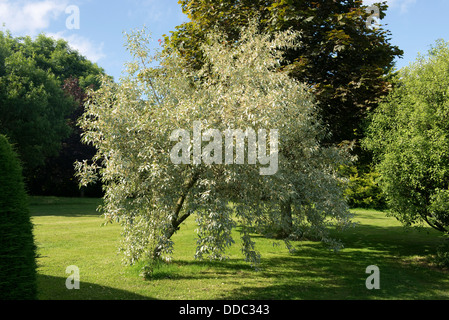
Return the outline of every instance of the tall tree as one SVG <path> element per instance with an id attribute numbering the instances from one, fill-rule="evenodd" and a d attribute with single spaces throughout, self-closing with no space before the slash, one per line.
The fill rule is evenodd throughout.
<path id="1" fill-rule="evenodd" d="M 206 40 L 206 34 L 215 27 L 225 32 L 230 42 L 239 40 L 239 28 L 248 24 L 250 19 L 258 16 L 261 31 L 270 34 L 288 29 L 299 31 L 298 40 L 302 45 L 284 51 L 285 62 L 279 67 L 288 70 L 291 76 L 309 86 L 313 91 L 318 102 L 321 118 L 331 134 L 323 142 L 339 143 L 345 140 L 361 139 L 363 123 L 368 111 L 376 107 L 380 99 L 390 91 L 390 82 L 386 76 L 394 65 L 394 59 L 402 54 L 401 50 L 389 43 L 389 32 L 383 28 L 375 29 L 367 27 L 367 21 L 373 16 L 360 1 L 348 0 L 343 1 L 317 0 L 222 0 L 218 1 L 204 0 L 179 0 L 183 11 L 191 20 L 181 25 L 169 36 L 165 37 L 166 48 L 178 47 L 186 66 L 196 69 L 201 68 L 204 62 L 201 46 Z M 378 5 L 380 19 L 384 18 L 387 7 L 385 2 Z"/>
<path id="2" fill-rule="evenodd" d="M 45 70 L 50 70 L 62 84 L 66 79 L 74 78 L 78 79 L 79 85 L 83 90 L 92 85 L 97 88 L 99 85 L 98 75 L 102 75 L 105 73 L 103 69 L 89 60 L 76 50 L 70 47 L 69 43 L 61 38 L 57 40 L 44 34 L 39 34 L 35 39 L 28 36 L 15 38 L 12 45 L 15 52 L 20 51 L 25 56 L 34 60 L 39 68 Z"/>
<path id="3" fill-rule="evenodd" d="M 67 121 L 71 131 L 69 136 L 61 141 L 61 148 L 58 155 L 46 158 L 45 165 L 37 168 L 34 171 L 33 179 L 28 179 L 28 189 L 34 195 L 73 197 L 80 196 L 102 197 L 102 192 L 101 183 L 99 183 L 80 188 L 76 178 L 74 164 L 78 161 L 85 159 L 91 158 L 95 155 L 96 150 L 93 146 L 84 144 L 81 141 L 82 130 L 77 124 L 77 122 L 84 112 L 84 105 L 87 99 L 87 95 L 86 90 L 80 87 L 79 80 L 71 77 L 65 80 L 63 87 L 65 95 L 74 99 L 76 104 L 75 110 L 68 116 Z M 95 85 L 91 85 L 88 89 L 93 89 Z"/>
<path id="4" fill-rule="evenodd" d="M 20 52 L 14 52 L 10 51 L 3 64 L 4 73 L 0 77 L 0 132 L 8 136 L 13 144 L 17 145 L 19 155 L 24 164 L 25 174 L 29 173 L 35 168 L 43 165 L 46 157 L 57 154 L 61 139 L 67 136 L 69 132 L 65 119 L 74 108 L 73 100 L 64 95 L 59 82 L 51 72 L 40 69 L 32 58 L 27 58 Z"/>
<path id="5" fill-rule="evenodd" d="M 49 164 L 47 160 L 52 157 L 57 157 L 61 149 L 62 140 L 67 139 L 64 144 L 79 143 L 80 138 L 74 139 L 73 133 L 80 132 L 75 126 L 74 118 L 70 123 L 70 117 L 80 113 L 79 109 L 81 101 L 74 91 L 64 90 L 64 82 L 76 78 L 81 91 L 91 86 L 99 87 L 98 75 L 104 74 L 104 70 L 88 60 L 78 52 L 72 49 L 66 41 L 54 39 L 41 34 L 34 39 L 30 37 L 14 37 L 9 33 L 0 32 L 0 133 L 6 134 L 17 147 L 19 154 L 24 166 L 24 174 L 28 185 L 33 193 L 41 193 L 39 184 L 52 172 L 65 171 L 68 165 L 73 167 L 73 162 L 70 164 L 59 162 Z M 73 176 L 64 178 L 74 181 Z M 71 149 L 65 148 L 64 153 Z M 60 164 L 62 167 L 53 167 Z"/>
<path id="6" fill-rule="evenodd" d="M 198 243 L 196 258 L 221 258 L 233 241 L 231 232 L 238 222 L 241 226 L 242 250 L 247 260 L 256 263 L 260 257 L 250 233 L 261 232 L 274 223 L 280 225 L 290 222 L 277 219 L 279 207 L 289 198 L 292 212 L 291 233 L 298 237 L 311 234 L 336 248 L 340 245 L 330 234 L 328 227 L 332 225 L 344 228 L 350 225 L 350 214 L 343 198 L 343 182 L 337 174 L 338 165 L 349 162 L 347 152 L 333 147 L 323 147 L 318 143 L 323 136 L 323 129 L 316 117 L 316 107 L 306 87 L 284 73 L 275 71 L 283 59 L 279 48 L 294 48 L 297 34 L 290 32 L 282 32 L 272 37 L 258 33 L 256 23 L 243 30 L 239 44 L 226 43 L 223 34 L 215 33 L 210 36 L 209 45 L 202 45 L 206 65 L 199 70 L 188 70 L 180 61 L 180 51 L 174 50 L 159 56 L 160 68 L 151 68 L 152 55 L 148 52 L 145 33 L 139 32 L 129 35 L 128 45 L 136 61 L 128 66 L 129 76 L 117 85 L 106 80 L 100 89 L 92 94 L 81 122 L 84 141 L 93 144 L 98 151 L 95 157 L 78 165 L 81 182 L 85 184 L 92 180 L 101 179 L 106 189 L 103 210 L 107 222 L 119 221 L 124 227 L 123 251 L 129 263 L 147 257 L 152 259 L 170 255 L 173 248 L 172 236 L 187 218 L 195 216 L 198 224 Z"/>
<path id="7" fill-rule="evenodd" d="M 432 227 L 447 234 L 449 230 L 449 100 L 448 92 L 449 84 L 449 43 L 439 40 L 426 56 L 419 56 L 416 61 L 400 71 L 395 80 L 397 86 L 391 95 L 382 103 L 373 116 L 363 145 L 375 153 L 376 167 L 381 176 L 380 182 L 392 214 L 407 226 L 426 223 Z"/>

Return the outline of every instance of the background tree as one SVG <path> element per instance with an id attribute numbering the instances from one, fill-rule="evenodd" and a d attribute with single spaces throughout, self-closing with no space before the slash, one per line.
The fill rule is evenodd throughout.
<path id="1" fill-rule="evenodd" d="M 83 56 L 76 50 L 70 47 L 69 43 L 62 39 L 57 40 L 44 34 L 39 34 L 35 39 L 28 36 L 10 39 L 13 52 L 21 51 L 25 57 L 32 58 L 38 67 L 44 70 L 50 70 L 61 83 L 65 80 L 72 78 L 78 79 L 79 86 L 83 89 L 86 89 L 92 85 L 96 88 L 100 85 L 98 75 L 104 75 L 104 70 L 95 63 L 93 63 Z"/>
<path id="2" fill-rule="evenodd" d="M 74 106 L 72 99 L 66 97 L 54 75 L 37 67 L 36 63 L 31 58 L 27 58 L 20 52 L 12 52 L 5 58 L 3 68 L 4 72 L 0 77 L 0 132 L 7 135 L 17 146 L 18 152 L 27 172 L 29 172 L 35 168 L 44 164 L 45 158 L 58 152 L 61 139 L 67 136 L 69 132 L 65 119 L 69 114 Z"/>
<path id="3" fill-rule="evenodd" d="M 81 188 L 75 176 L 75 171 L 74 164 L 85 159 L 91 158 L 95 155 L 96 150 L 93 146 L 82 143 L 81 138 L 82 131 L 77 124 L 77 122 L 84 112 L 84 104 L 87 99 L 87 93 L 80 86 L 77 78 L 69 78 L 64 81 L 63 89 L 65 94 L 75 100 L 76 108 L 67 119 L 71 132 L 69 136 L 61 141 L 61 148 L 57 156 L 49 157 L 45 160 L 45 165 L 34 170 L 33 179 L 28 180 L 28 189 L 35 195 L 73 197 L 82 196 L 99 197 L 103 196 L 102 187 L 100 183 L 94 184 Z M 89 87 L 94 90 L 94 84 Z"/>
<path id="4" fill-rule="evenodd" d="M 180 0 L 183 11 L 191 20 L 179 26 L 169 36 L 165 36 L 165 48 L 178 47 L 186 67 L 197 69 L 202 67 L 204 55 L 200 45 L 206 41 L 205 35 L 216 26 L 227 35 L 230 42 L 239 40 L 239 27 L 247 25 L 250 18 L 257 18 L 260 22 L 260 31 L 272 34 L 278 31 L 291 29 L 299 32 L 298 40 L 302 45 L 284 51 L 284 62 L 278 67 L 288 72 L 294 78 L 308 86 L 315 96 L 319 111 L 318 116 L 329 134 L 321 140 L 321 144 L 336 144 L 354 142 L 352 152 L 358 159 L 352 167 L 342 170 L 351 181 L 347 193 L 348 203 L 381 206 L 384 200 L 382 194 L 376 193 L 379 189 L 376 181 L 371 179 L 378 174 L 372 169 L 372 155 L 360 147 L 360 141 L 364 136 L 367 115 L 376 108 L 380 100 L 390 92 L 392 83 L 390 73 L 394 65 L 394 59 L 404 54 L 399 48 L 390 44 L 390 32 L 382 27 L 377 29 L 367 28 L 367 22 L 373 12 L 368 11 L 361 1 L 299 0 L 274 0 L 270 1 L 252 0 L 225 0 L 221 1 L 199 0 Z M 380 20 L 385 17 L 388 6 L 385 2 L 377 4 Z M 289 234 L 288 228 L 280 232 L 279 236 Z M 286 220 L 290 219 L 286 210 Z"/>
<path id="5" fill-rule="evenodd" d="M 407 226 L 424 223 L 446 234 L 449 230 L 449 102 L 448 94 L 449 82 L 449 45 L 440 39 L 426 56 L 419 56 L 416 61 L 400 71 L 395 80 L 397 84 L 396 89 L 380 106 L 373 116 L 364 145 L 375 153 L 376 167 L 381 176 L 380 183 L 392 214 Z"/>
<path id="6" fill-rule="evenodd" d="M 30 218 L 30 214 L 28 208 L 28 202 L 22 175 L 22 169 L 17 156 L 9 142 L 5 136 L 0 135 L 0 233 L 1 237 L 0 246 L 0 299 L 5 300 L 23 300 L 36 299 L 36 249 L 32 232 L 33 228 Z"/>
<path id="7" fill-rule="evenodd" d="M 128 46 L 136 61 L 127 65 L 129 76 L 118 84 L 105 80 L 100 89 L 91 95 L 81 122 L 84 141 L 95 146 L 99 150 L 93 159 L 79 163 L 78 168 L 82 185 L 100 178 L 106 189 L 102 210 L 108 222 L 118 221 L 125 227 L 122 249 L 130 264 L 146 257 L 152 259 L 170 255 L 173 248 L 172 236 L 187 218 L 194 216 L 198 225 L 197 258 L 221 258 L 232 243 L 231 231 L 238 223 L 241 227 L 242 250 L 247 260 L 256 263 L 260 257 L 250 233 L 262 232 L 274 222 L 281 224 L 286 221 L 273 220 L 286 199 L 290 199 L 292 215 L 291 233 L 299 237 L 310 233 L 336 248 L 341 244 L 329 235 L 328 227 L 332 225 L 344 228 L 350 225 L 350 215 L 343 197 L 343 182 L 337 174 L 338 165 L 349 162 L 347 153 L 334 147 L 322 147 L 319 143 L 325 132 L 316 117 L 316 107 L 306 87 L 282 72 L 276 72 L 283 59 L 280 48 L 292 48 L 296 46 L 297 33 L 283 32 L 275 36 L 257 33 L 255 24 L 243 32 L 238 43 L 227 43 L 223 34 L 213 32 L 207 45 L 203 43 L 204 67 L 198 70 L 186 68 L 180 59 L 181 52 L 175 49 L 157 56 L 160 68 L 149 68 L 153 58 L 148 51 L 148 38 L 142 31 L 128 35 Z M 219 161 L 205 162 L 216 150 L 202 153 L 202 164 L 174 164 L 171 159 L 171 151 L 175 145 L 172 134 L 177 129 L 192 130 L 195 121 L 201 122 L 203 133 L 210 129 L 225 133 L 226 129 L 279 129 L 279 168 L 275 175 L 261 176 L 259 164 L 227 165 Z M 213 141 L 222 146 L 216 131 Z M 203 142 L 202 147 L 211 146 Z"/>
<path id="8" fill-rule="evenodd" d="M 390 91 L 391 85 L 387 75 L 394 65 L 394 59 L 402 55 L 402 51 L 389 43 L 389 32 L 383 28 L 375 29 L 367 28 L 367 19 L 372 14 L 365 11 L 367 7 L 362 5 L 362 1 L 298 0 L 267 1 L 257 0 L 224 0 L 220 1 L 200 0 L 179 0 L 183 11 L 191 20 L 179 26 L 171 35 L 165 37 L 165 46 L 179 48 L 186 66 L 195 69 L 201 68 L 204 62 L 201 46 L 206 40 L 205 35 L 216 26 L 228 36 L 228 41 L 239 41 L 239 27 L 247 25 L 250 19 L 258 17 L 260 24 L 260 31 L 270 34 L 280 31 L 291 29 L 299 32 L 299 39 L 302 45 L 284 51 L 284 62 L 280 67 L 288 71 L 292 77 L 306 84 L 313 90 L 320 111 L 319 116 L 331 134 L 321 142 L 340 143 L 345 140 L 358 140 L 363 137 L 363 124 L 368 111 L 375 109 L 380 99 Z M 381 19 L 384 18 L 387 7 L 386 2 L 378 4 Z"/>
<path id="9" fill-rule="evenodd" d="M 0 133 L 6 134 L 17 146 L 18 152 L 24 166 L 24 173 L 29 190 L 34 194 L 40 194 L 45 189 L 50 190 L 55 188 L 50 186 L 40 185 L 46 177 L 56 172 L 67 171 L 66 167 L 71 164 L 55 161 L 48 163 L 47 159 L 58 156 L 61 149 L 61 142 L 66 138 L 65 144 L 80 143 L 71 133 L 76 133 L 74 121 L 70 122 L 70 117 L 75 115 L 80 106 L 79 96 L 72 96 L 73 91 L 63 89 L 64 81 L 75 78 L 81 91 L 90 86 L 98 87 L 99 83 L 97 78 L 98 74 L 104 74 L 103 70 L 69 47 L 68 43 L 62 40 L 55 40 L 42 34 L 33 39 L 29 37 L 13 37 L 8 33 L 0 33 Z M 73 177 L 65 176 L 63 180 L 70 184 Z M 64 189 L 62 185 L 58 185 L 60 190 Z M 66 148 L 64 152 L 71 150 Z M 54 167 L 59 165 L 63 167 Z"/>

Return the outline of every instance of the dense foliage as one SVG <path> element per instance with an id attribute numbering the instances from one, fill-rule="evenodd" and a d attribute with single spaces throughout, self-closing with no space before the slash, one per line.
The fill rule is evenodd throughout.
<path id="1" fill-rule="evenodd" d="M 251 24 L 249 28 L 242 30 L 239 43 L 228 42 L 226 36 L 217 31 L 209 35 L 209 44 L 203 44 L 205 64 L 200 70 L 185 68 L 180 59 L 181 53 L 175 48 L 155 56 L 161 67 L 152 68 L 153 57 L 147 49 L 148 38 L 145 32 L 136 32 L 128 35 L 128 47 L 136 60 L 128 65 L 128 74 L 118 85 L 105 78 L 100 90 L 92 92 L 80 125 L 84 131 L 83 140 L 95 146 L 98 151 L 95 157 L 78 165 L 82 184 L 99 179 L 105 184 L 106 193 L 102 209 L 108 222 L 119 221 L 124 228 L 122 249 L 129 263 L 144 258 L 169 257 L 173 247 L 171 237 L 189 217 L 194 216 L 198 225 L 198 237 L 196 257 L 223 258 L 226 250 L 233 242 L 230 231 L 237 225 L 241 227 L 242 250 L 248 262 L 257 263 L 259 254 L 251 237 L 252 232 L 263 232 L 268 227 L 288 225 L 290 240 L 310 234 L 337 249 L 341 244 L 329 235 L 329 226 L 347 227 L 351 225 L 349 212 L 343 196 L 344 182 L 337 174 L 339 165 L 348 164 L 350 159 L 346 151 L 331 147 L 322 147 L 319 142 L 327 134 L 316 117 L 317 110 L 313 97 L 304 85 L 278 70 L 283 60 L 281 49 L 297 47 L 297 33 L 283 32 L 273 36 L 257 32 L 257 24 Z M 269 155 L 277 158 L 278 169 L 271 175 L 260 175 L 267 169 L 264 162 L 251 164 L 249 135 L 243 164 L 235 164 L 238 155 L 230 165 L 218 156 L 222 143 L 220 132 L 237 129 L 270 132 Z M 192 147 L 183 148 L 182 162 L 170 151 L 177 146 L 179 130 L 195 131 L 195 123 L 203 128 L 202 142 L 193 140 L 194 162 L 197 155 L 203 162 L 190 164 Z M 268 148 L 261 141 L 259 132 L 259 160 L 263 159 Z M 290 221 L 278 218 L 281 210 L 290 212 Z M 273 130 L 278 130 L 278 145 L 274 140 Z M 186 142 L 192 142 L 191 133 Z"/>
<path id="2" fill-rule="evenodd" d="M 380 176 L 372 167 L 364 168 L 363 166 L 361 171 L 354 165 L 352 166 L 343 166 L 341 169 L 341 174 L 349 180 L 349 182 L 345 194 L 348 204 L 352 208 L 364 208 L 385 209 L 386 204 L 385 202 L 385 198 L 378 183 Z"/>
<path id="3" fill-rule="evenodd" d="M 99 197 L 103 196 L 101 183 L 92 184 L 86 187 L 79 188 L 79 183 L 75 176 L 75 172 L 74 163 L 87 158 L 92 158 L 96 152 L 95 147 L 81 143 L 81 138 L 82 130 L 77 124 L 78 120 L 84 112 L 84 104 L 87 98 L 86 89 L 81 88 L 78 78 L 71 78 L 64 80 L 63 90 L 65 94 L 71 97 L 75 100 L 76 106 L 75 110 L 68 116 L 66 120 L 70 130 L 70 135 L 61 141 L 61 147 L 58 155 L 46 158 L 44 166 L 37 168 L 33 171 L 33 176 L 27 181 L 29 190 L 33 195 L 48 196 L 52 196 L 75 197 L 80 196 Z M 94 88 L 91 84 L 90 88 Z"/>
<path id="4" fill-rule="evenodd" d="M 227 35 L 229 41 L 239 41 L 239 27 L 247 25 L 252 18 L 258 18 L 260 31 L 270 35 L 280 31 L 291 30 L 298 31 L 298 40 L 302 44 L 285 50 L 283 55 L 285 59 L 279 67 L 289 72 L 291 76 L 312 88 L 318 104 L 319 116 L 332 134 L 322 141 L 339 143 L 345 140 L 359 140 L 363 135 L 363 121 L 369 111 L 375 109 L 378 103 L 392 88 L 387 74 L 394 65 L 394 59 L 402 55 L 402 51 L 389 43 L 390 32 L 382 27 L 377 29 L 366 26 L 372 13 L 366 11 L 367 7 L 362 5 L 362 1 L 298 0 L 256 0 L 222 0 L 218 1 L 202 0 L 180 0 L 183 11 L 191 20 L 179 26 L 171 35 L 165 37 L 165 44 L 167 48 L 177 47 L 186 67 L 198 69 L 204 64 L 204 53 L 201 48 L 210 29 L 217 27 Z M 387 6 L 385 2 L 378 5 L 381 20 L 385 15 Z"/>
<path id="5" fill-rule="evenodd" d="M 49 70 L 40 68 L 34 58 L 26 55 L 21 50 L 13 51 L 15 39 L 0 34 L 0 45 L 3 55 L 0 59 L 0 133 L 7 135 L 17 146 L 20 157 L 24 164 L 26 170 L 30 170 L 44 164 L 45 158 L 58 152 L 61 139 L 69 134 L 69 129 L 64 120 L 73 109 L 73 101 L 65 96 L 56 77 Z"/>
<path id="6" fill-rule="evenodd" d="M 23 182 L 22 171 L 17 155 L 4 135 L 0 135 L 0 233 L 1 237 L 0 246 L 0 300 L 27 300 L 36 298 L 36 251 L 33 234 L 33 226 L 30 219 L 27 196 Z"/>
<path id="7" fill-rule="evenodd" d="M 55 40 L 42 34 L 33 39 L 29 37 L 14 37 L 9 33 L 0 32 L 0 133 L 7 135 L 16 146 L 24 168 L 25 179 L 30 191 L 34 194 L 47 194 L 52 190 L 70 189 L 72 196 L 75 189 L 73 164 L 76 153 L 82 151 L 79 134 L 74 136 L 78 132 L 73 117 L 82 113 L 83 102 L 78 94 L 91 86 L 98 87 L 98 75 L 105 74 L 103 70 L 69 47 L 68 43 L 62 40 Z M 60 155 L 62 142 L 66 147 L 63 156 L 72 163 L 54 160 Z M 70 81 L 80 88 L 79 92 L 67 89 L 74 86 Z M 93 153 L 89 150 L 76 160 Z"/>
<path id="8" fill-rule="evenodd" d="M 417 60 L 408 67 L 401 69 L 396 79 L 397 87 L 394 91 L 381 105 L 373 117 L 365 143 L 366 147 L 374 152 L 376 157 L 376 168 L 380 175 L 379 183 L 385 195 L 392 214 L 406 225 L 425 223 L 436 229 L 445 233 L 449 231 L 449 100 L 448 92 L 449 84 L 449 44 L 439 40 L 426 56 L 419 56 Z"/>

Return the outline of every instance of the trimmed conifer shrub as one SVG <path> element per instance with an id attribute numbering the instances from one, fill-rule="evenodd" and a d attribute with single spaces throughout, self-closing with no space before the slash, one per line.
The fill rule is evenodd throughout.
<path id="1" fill-rule="evenodd" d="M 0 250 L 0 300 L 28 300 L 36 298 L 36 248 L 34 242 L 33 231 L 33 227 L 28 206 L 28 201 L 22 174 L 22 168 L 17 155 L 6 137 L 0 134 Z"/>

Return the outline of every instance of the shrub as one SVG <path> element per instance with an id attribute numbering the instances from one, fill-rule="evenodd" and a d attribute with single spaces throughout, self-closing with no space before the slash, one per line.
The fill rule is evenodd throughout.
<path id="1" fill-rule="evenodd" d="M 407 67 L 402 68 L 394 78 L 394 90 L 380 104 L 373 114 L 366 132 L 366 138 L 362 140 L 362 147 L 372 153 L 376 170 L 380 175 L 379 184 L 386 198 L 390 213 L 406 226 L 412 226 L 424 223 L 445 234 L 449 235 L 449 128 L 448 124 L 449 112 L 449 43 L 439 39 L 426 56 L 421 55 Z"/>
<path id="2" fill-rule="evenodd" d="M 449 239 L 446 238 L 437 248 L 435 257 L 434 258 L 434 263 L 439 267 L 445 269 L 449 268 Z"/>
<path id="3" fill-rule="evenodd" d="M 343 174 L 349 179 L 348 187 L 345 192 L 345 195 L 349 206 L 353 208 L 371 208 L 380 210 L 386 207 L 385 199 L 381 189 L 378 184 L 379 174 L 373 170 L 368 170 L 364 172 L 355 166 L 346 166 L 341 168 Z"/>
<path id="4" fill-rule="evenodd" d="M 36 250 L 33 235 L 33 226 L 31 222 L 26 191 L 24 185 L 22 173 L 22 168 L 19 162 L 17 155 L 5 136 L 0 135 L 0 233 L 1 237 L 0 246 L 0 299 L 5 300 L 27 300 L 36 298 Z"/>

